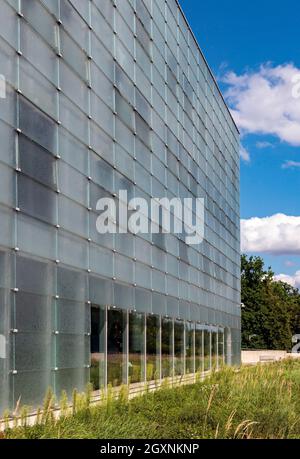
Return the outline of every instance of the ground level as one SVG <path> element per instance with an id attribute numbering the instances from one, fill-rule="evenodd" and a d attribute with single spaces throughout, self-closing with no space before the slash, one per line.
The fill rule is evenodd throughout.
<path id="1" fill-rule="evenodd" d="M 63 417 L 58 421 L 54 421 L 49 415 L 40 420 L 40 424 L 33 427 L 25 427 L 6 432 L 5 438 L 92 438 L 96 439 L 123 438 L 193 439 L 197 438 L 300 438 L 300 361 L 285 360 L 285 361 L 236 369 L 226 368 L 201 382 L 191 385 L 174 388 L 164 386 L 161 390 L 138 397 L 128 402 L 125 388 L 121 393 L 119 400 L 113 401 L 109 395 L 105 404 L 89 407 L 88 397 L 78 400 L 74 416 Z"/>

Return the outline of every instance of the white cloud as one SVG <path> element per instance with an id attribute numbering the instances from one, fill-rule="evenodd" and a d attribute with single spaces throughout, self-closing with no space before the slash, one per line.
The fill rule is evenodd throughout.
<path id="1" fill-rule="evenodd" d="M 246 149 L 246 148 L 241 145 L 240 148 L 240 156 L 245 162 L 249 162 L 250 160 L 250 155 L 249 153 Z"/>
<path id="2" fill-rule="evenodd" d="M 300 168 L 300 162 L 294 161 L 287 161 L 289 160 L 285 161 L 282 165 L 282 169 L 289 169 Z"/>
<path id="3" fill-rule="evenodd" d="M 300 99 L 295 97 L 295 76 L 300 75 L 300 69 L 292 64 L 287 64 L 276 66 L 269 64 L 263 64 L 257 72 L 247 72 L 241 75 L 231 72 L 226 74 L 222 81 L 228 85 L 225 95 L 231 106 L 233 116 L 243 135 L 244 134 L 250 133 L 254 134 L 273 135 L 293 146 L 300 146 Z"/>
<path id="4" fill-rule="evenodd" d="M 260 141 L 256 142 L 256 147 L 260 149 L 274 148 L 274 144 L 270 142 L 266 141 Z"/>
<path id="5" fill-rule="evenodd" d="M 241 246 L 242 252 L 253 252 L 266 253 L 276 255 L 291 254 L 300 255 L 300 217 L 290 216 L 282 214 L 277 214 L 269 217 L 259 218 L 256 217 L 245 220 L 241 220 Z"/>
<path id="6" fill-rule="evenodd" d="M 293 275 L 281 274 L 274 276 L 274 278 L 275 280 L 284 282 L 296 288 L 300 288 L 300 271 L 298 271 Z"/>

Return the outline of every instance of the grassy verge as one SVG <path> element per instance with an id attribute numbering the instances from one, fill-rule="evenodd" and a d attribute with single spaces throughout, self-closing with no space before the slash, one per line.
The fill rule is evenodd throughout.
<path id="1" fill-rule="evenodd" d="M 300 362 L 289 360 L 283 362 L 252 367 L 244 367 L 239 371 L 227 368 L 196 384 L 172 389 L 165 387 L 154 393 L 147 393 L 128 402 L 125 389 L 117 401 L 108 398 L 104 405 L 90 406 L 81 403 L 74 415 L 66 415 L 56 422 L 50 417 L 34 427 L 25 427 L 9 430 L 5 434 L 5 438 L 85 438 L 102 439 L 122 438 L 167 439 L 236 438 L 300 438 Z"/>

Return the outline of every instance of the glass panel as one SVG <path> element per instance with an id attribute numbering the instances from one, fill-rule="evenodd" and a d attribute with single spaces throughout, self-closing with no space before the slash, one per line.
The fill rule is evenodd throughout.
<path id="1" fill-rule="evenodd" d="M 219 331 L 218 334 L 218 368 L 221 368 L 224 364 L 225 363 L 224 356 L 224 333 L 221 331 Z"/>
<path id="2" fill-rule="evenodd" d="M 15 369 L 19 371 L 45 370 L 50 368 L 51 364 L 51 333 L 46 334 L 44 333 L 33 333 L 19 333 L 15 335 Z"/>
<path id="3" fill-rule="evenodd" d="M 60 230 L 58 238 L 58 252 L 60 261 L 66 264 L 83 269 L 87 269 L 88 243 L 83 239 L 79 237 L 73 235 L 65 231 Z"/>
<path id="4" fill-rule="evenodd" d="M 91 93 L 91 115 L 96 123 L 107 133 L 111 136 L 113 136 L 114 116 L 112 111 L 100 98 L 95 95 L 95 93 Z"/>
<path id="5" fill-rule="evenodd" d="M 42 112 L 27 101 L 22 97 L 20 97 L 19 102 L 19 126 L 23 133 L 42 146 L 50 152 L 55 151 L 56 129 L 55 123 L 52 119 L 48 117 Z"/>
<path id="6" fill-rule="evenodd" d="M 82 2 L 82 0 L 70 0 L 74 7 L 84 19 L 87 23 L 89 20 L 89 6 L 86 2 Z"/>
<path id="7" fill-rule="evenodd" d="M 70 398 L 75 387 L 80 393 L 86 390 L 87 383 L 89 382 L 89 374 L 90 372 L 88 368 L 80 368 L 75 368 L 62 369 L 56 372 L 55 373 L 55 380 L 56 394 L 58 398 L 64 389 L 67 393 Z M 41 401 L 45 395 L 43 393 L 43 397 L 40 398 Z"/>
<path id="8" fill-rule="evenodd" d="M 115 309 L 110 309 L 108 312 L 108 317 L 107 348 L 107 380 L 108 384 L 112 384 L 115 387 L 127 382 L 126 355 L 126 313 L 123 311 Z"/>
<path id="9" fill-rule="evenodd" d="M 74 201 L 63 196 L 64 195 L 59 195 L 58 200 L 58 222 L 61 227 L 67 230 L 79 235 L 83 237 L 87 237 L 88 229 L 88 220 L 89 214 L 86 208 L 78 204 Z"/>
<path id="10" fill-rule="evenodd" d="M 92 61 L 91 64 L 91 75 L 92 87 L 94 91 L 98 96 L 102 98 L 105 103 L 110 107 L 113 108 L 113 102 L 114 104 L 113 97 L 114 92 L 113 89 L 113 84 Z"/>
<path id="11" fill-rule="evenodd" d="M 86 274 L 81 271 L 77 271 L 73 269 L 67 269 L 69 268 L 59 266 L 57 269 L 57 292 L 60 298 L 70 299 L 83 302 L 87 299 L 87 278 Z"/>
<path id="12" fill-rule="evenodd" d="M 30 293 L 20 292 L 15 296 L 15 328 L 20 331 L 33 333 L 38 332 L 46 332 L 51 330 L 51 297 L 42 296 Z"/>
<path id="13" fill-rule="evenodd" d="M 134 273 L 133 269 L 134 267 L 132 259 L 130 259 L 121 255 L 117 254 L 115 254 L 115 274 L 116 278 L 120 280 L 128 283 L 133 284 L 134 280 Z"/>
<path id="14" fill-rule="evenodd" d="M 59 368 L 76 368 L 81 367 L 83 370 L 83 367 L 89 365 L 90 361 L 90 338 L 86 336 L 77 334 L 59 334 L 56 338 L 56 366 Z"/>
<path id="15" fill-rule="evenodd" d="M 150 148 L 151 146 L 151 131 L 149 127 L 141 117 L 136 113 L 135 118 L 135 122 L 136 130 L 137 134 L 141 140 L 145 143 L 146 146 Z"/>
<path id="16" fill-rule="evenodd" d="M 85 54 L 75 42 L 66 34 L 62 28 L 60 29 L 61 51 L 66 61 L 81 77 L 81 78 L 85 80 L 87 75 L 87 59 Z"/>
<path id="17" fill-rule="evenodd" d="M 230 365 L 232 356 L 231 355 L 231 331 L 229 328 L 225 328 L 224 339 L 224 345 L 225 363 L 228 365 Z"/>
<path id="18" fill-rule="evenodd" d="M 204 330 L 204 371 L 207 371 L 211 369 L 211 365 L 210 346 L 210 333 L 208 330 Z"/>
<path id="19" fill-rule="evenodd" d="M 162 378 L 173 376 L 173 321 L 168 318 L 162 318 L 162 345 L 161 354 Z"/>
<path id="20" fill-rule="evenodd" d="M 112 281 L 89 275 L 89 293 L 90 301 L 95 304 L 109 305 L 113 304 L 113 288 Z"/>
<path id="21" fill-rule="evenodd" d="M 105 327 L 105 310 L 104 308 L 93 305 L 91 309 L 91 361 L 90 376 L 90 380 L 95 391 L 105 386 L 106 382 L 105 359 L 106 346 L 105 343 L 106 338 Z"/>
<path id="22" fill-rule="evenodd" d="M 17 40 L 18 36 L 17 29 L 18 24 L 17 19 L 16 13 L 6 2 L 2 2 L 1 6 L 0 27 L 0 35 L 6 39 L 16 50 L 17 48 Z"/>
<path id="23" fill-rule="evenodd" d="M 133 113 L 134 113 L 132 108 L 121 95 L 117 90 L 115 93 L 115 104 L 117 113 L 120 119 L 131 129 L 133 128 Z"/>
<path id="24" fill-rule="evenodd" d="M 41 404 L 42 399 L 43 400 L 48 389 L 52 385 L 51 377 L 51 373 L 50 368 L 42 371 L 32 371 L 18 372 L 18 374 L 12 376 L 13 380 L 13 409 L 20 398 L 22 401 L 22 405 L 25 406 L 36 407 Z M 43 351 L 40 348 L 41 356 Z"/>
<path id="25" fill-rule="evenodd" d="M 114 304 L 119 307 L 125 309 L 123 308 L 127 309 L 132 308 L 133 302 L 134 301 L 133 294 L 134 294 L 133 287 L 127 286 L 129 285 L 120 284 L 115 282 L 114 285 Z"/>
<path id="26" fill-rule="evenodd" d="M 86 303 L 63 299 L 57 301 L 56 309 L 57 319 L 57 328 L 59 332 L 64 333 L 80 334 L 81 335 L 85 334 L 90 333 L 90 308 Z"/>
<path id="27" fill-rule="evenodd" d="M 66 65 L 62 62 L 59 69 L 60 77 L 60 86 L 64 94 L 70 98 L 75 104 L 79 106 L 80 109 L 86 113 L 88 106 L 88 89 L 86 84 Z"/>
<path id="28" fill-rule="evenodd" d="M 195 335 L 195 372 L 198 373 L 202 373 L 203 371 L 203 330 L 201 329 L 199 324 L 196 324 Z"/>
<path id="29" fill-rule="evenodd" d="M 1 162 L 3 162 L 11 166 L 15 166 L 15 159 L 13 154 L 12 154 L 15 150 L 15 133 L 14 129 L 5 123 L 1 121 L 0 122 L 0 134 L 1 142 L 0 158 Z M 0 50 L 1 48 L 1 43 L 0 45 Z"/>
<path id="30" fill-rule="evenodd" d="M 98 185 L 111 192 L 113 189 L 114 170 L 111 165 L 99 157 L 97 154 L 91 153 L 90 157 L 91 171 L 91 176 L 94 182 Z"/>
<path id="31" fill-rule="evenodd" d="M 112 54 L 113 52 L 113 32 L 98 9 L 92 4 L 91 20 L 92 22 L 93 31 L 95 34 Z M 102 8 L 100 8 L 101 13 L 102 13 Z"/>
<path id="32" fill-rule="evenodd" d="M 195 351 L 194 344 L 194 334 L 195 326 L 193 322 L 187 322 L 186 325 L 185 345 L 186 349 L 185 348 L 186 362 L 185 361 L 186 368 L 185 366 L 187 375 L 188 374 L 196 372 L 195 371 L 194 355 Z"/>
<path id="33" fill-rule="evenodd" d="M 71 6 L 68 0 L 60 0 L 60 18 L 62 22 L 64 27 L 72 37 L 83 49 L 88 50 L 88 27 L 86 23 L 82 19 L 75 9 Z"/>
<path id="34" fill-rule="evenodd" d="M 2 206 L 0 206 L 1 223 L 0 232 L 0 244 L 3 246 L 9 247 L 13 247 L 14 231 L 13 232 L 15 216 L 14 215 L 14 211 L 6 207 Z"/>
<path id="35" fill-rule="evenodd" d="M 59 187 L 61 192 L 72 199 L 86 206 L 87 204 L 87 196 L 88 182 L 85 176 L 77 171 L 67 164 L 60 160 L 58 169 Z"/>
<path id="36" fill-rule="evenodd" d="M 93 33 L 91 39 L 92 55 L 95 63 L 105 74 L 112 82 L 114 78 L 114 64 L 113 57 L 106 49 L 103 45 L 96 37 Z"/>
<path id="37" fill-rule="evenodd" d="M 56 24 L 54 19 L 40 3 L 35 1 L 22 1 L 22 12 L 27 20 L 32 26 L 52 47 L 56 47 Z M 57 4 L 57 0 L 43 0 L 44 3 L 46 3 L 48 8 L 56 15 L 58 8 Z M 51 8 L 49 5 L 51 2 Z"/>
<path id="38" fill-rule="evenodd" d="M 91 122 L 90 127 L 91 145 L 94 151 L 98 153 L 100 157 L 106 159 L 109 163 L 113 163 L 113 141 L 111 137 L 107 136 L 103 130 L 98 127 L 95 123 Z"/>
<path id="39" fill-rule="evenodd" d="M 211 334 L 211 354 L 212 358 L 211 360 L 212 370 L 213 370 L 217 369 L 218 351 L 217 336 L 217 332 L 213 331 Z"/>
<path id="40" fill-rule="evenodd" d="M 18 255 L 16 258 L 16 287 L 20 290 L 27 292 L 35 293 L 45 295 L 52 295 L 54 291 L 53 284 L 53 265 L 50 263 L 43 262 L 33 259 L 25 257 Z"/>
<path id="41" fill-rule="evenodd" d="M 147 360 L 146 373 L 146 377 L 147 381 L 151 381 L 160 379 L 160 316 L 148 315 L 147 318 L 147 325 L 146 348 Z"/>
<path id="42" fill-rule="evenodd" d="M 4 164 L 0 165 L 0 202 L 10 206 L 8 207 L 14 207 L 15 203 L 14 193 L 14 189 L 15 179 L 14 181 L 15 174 L 14 170 L 9 167 L 5 166 Z"/>
<path id="43" fill-rule="evenodd" d="M 57 69 L 56 60 L 57 58 L 54 52 L 50 47 L 46 45 L 44 41 L 40 39 L 40 37 L 29 27 L 25 21 L 21 21 L 21 39 L 20 37 L 21 50 L 24 55 L 28 61 L 42 73 L 49 80 L 54 84 L 58 83 L 57 82 Z M 20 63 L 24 64 L 23 60 L 21 60 Z"/>
<path id="44" fill-rule="evenodd" d="M 177 375 L 183 375 L 184 373 L 184 357 L 185 353 L 184 346 L 184 322 L 182 321 L 175 321 L 174 324 L 174 374 Z"/>
<path id="45" fill-rule="evenodd" d="M 118 63 L 124 70 L 131 79 L 133 82 L 134 78 L 134 62 L 133 58 L 129 52 L 127 50 L 121 41 L 117 38 L 115 42 L 116 52 L 116 59 Z"/>
<path id="46" fill-rule="evenodd" d="M 61 128 L 59 132 L 59 151 L 60 155 L 64 161 L 72 166 L 83 174 L 88 175 L 88 150 L 86 146 L 85 146 L 71 135 L 65 129 Z"/>
<path id="47" fill-rule="evenodd" d="M 57 185 L 55 170 L 55 160 L 54 156 L 50 154 L 44 149 L 21 134 L 19 137 L 19 165 L 21 169 L 25 174 L 38 181 L 50 187 L 55 189 Z"/>
<path id="48" fill-rule="evenodd" d="M 116 64 L 115 65 L 115 83 L 117 87 L 120 92 L 131 104 L 132 106 L 134 103 L 134 89 L 132 81 L 128 78 L 123 70 Z"/>
<path id="49" fill-rule="evenodd" d="M 128 363 L 129 381 L 130 383 L 134 383 L 141 382 L 145 380 L 145 318 L 144 314 L 130 313 L 129 316 L 129 359 Z"/>
<path id="50" fill-rule="evenodd" d="M 113 256 L 112 251 L 98 246 L 94 244 L 90 244 L 90 269 L 95 273 L 108 277 L 113 277 Z"/>
<path id="51" fill-rule="evenodd" d="M 82 111 L 78 109 L 76 105 L 69 100 L 61 93 L 59 98 L 60 104 L 60 120 L 63 126 L 82 142 L 88 145 L 88 125 L 86 115 Z"/>
<path id="52" fill-rule="evenodd" d="M 18 206 L 23 212 L 27 213 L 33 217 L 41 219 L 49 223 L 56 224 L 55 219 L 56 197 L 55 192 L 45 187 L 22 175 L 18 175 Z"/>
<path id="53" fill-rule="evenodd" d="M 54 227 L 26 215 L 19 214 L 17 217 L 17 245 L 20 250 L 24 252 L 51 259 L 55 259 L 56 249 L 55 240 L 56 242 L 56 231 Z M 5 223 L 4 218 L 5 214 L 1 213 L 2 221 L 2 230 Z M 1 236 L 1 229 L 0 234 Z"/>

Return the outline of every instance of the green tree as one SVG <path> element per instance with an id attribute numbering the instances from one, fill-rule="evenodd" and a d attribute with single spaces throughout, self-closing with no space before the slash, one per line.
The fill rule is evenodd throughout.
<path id="1" fill-rule="evenodd" d="M 265 269 L 264 262 L 261 257 L 248 257 L 242 254 L 241 263 L 241 285 L 242 291 L 241 295 L 242 303 L 242 347 L 254 349 L 283 349 L 290 350 L 292 346 L 292 336 L 299 330 L 300 320 L 300 295 L 298 290 L 285 283 L 274 280 L 274 274 L 270 267 Z"/>

